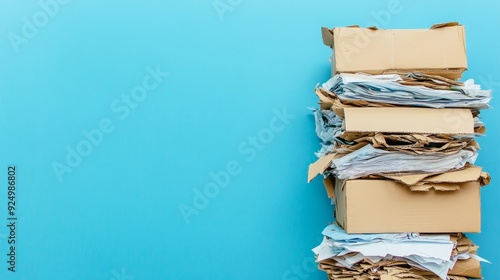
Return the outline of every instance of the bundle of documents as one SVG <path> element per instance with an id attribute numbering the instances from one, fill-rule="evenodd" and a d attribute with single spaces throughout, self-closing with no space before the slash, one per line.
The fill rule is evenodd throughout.
<path id="1" fill-rule="evenodd" d="M 323 89 L 338 97 L 342 101 L 363 100 L 376 103 L 385 103 L 400 106 L 412 106 L 436 108 L 463 108 L 486 109 L 491 98 L 491 90 L 481 90 L 480 85 L 475 84 L 474 80 L 470 79 L 462 83 L 437 76 L 431 76 L 418 73 L 409 73 L 405 76 L 401 76 L 397 74 L 376 75 L 360 74 L 338 74 L 322 85 Z"/>
<path id="2" fill-rule="evenodd" d="M 400 174 L 413 173 L 440 173 L 455 169 L 460 169 L 469 164 L 473 165 L 477 157 L 477 151 L 463 149 L 453 154 L 436 154 L 414 155 L 401 152 L 389 151 L 375 148 L 369 144 L 342 157 L 332 160 L 330 165 L 331 169 L 329 173 L 340 179 L 353 179 L 363 177 L 374 174 L 396 173 Z"/>
<path id="3" fill-rule="evenodd" d="M 483 89 L 471 79 L 462 82 L 458 79 L 467 68 L 464 27 L 454 22 L 435 25 L 427 30 L 385 30 L 353 26 L 344 28 L 322 29 L 323 42 L 334 50 L 332 58 L 332 78 L 315 89 L 321 107 L 313 109 L 320 148 L 316 153 L 318 160 L 309 166 L 308 182 L 321 174 L 327 194 L 335 208 L 335 222 L 324 229 L 322 243 L 313 249 L 319 268 L 327 273 L 329 279 L 356 280 L 460 279 L 481 278 L 481 259 L 477 254 L 478 248 L 463 232 L 480 232 L 481 224 L 480 189 L 490 183 L 490 176 L 475 164 L 480 148 L 476 140 L 487 131 L 479 116 L 482 109 L 488 109 L 492 90 Z"/>
<path id="4" fill-rule="evenodd" d="M 324 238 L 322 243 L 313 250 L 319 263 L 319 268 L 327 272 L 330 279 L 446 279 L 450 276 L 456 277 L 453 279 L 481 278 L 479 261 L 486 261 L 476 255 L 477 247 L 462 234 L 451 235 L 447 234 L 439 234 L 426 235 L 415 233 L 383 234 L 346 234 L 338 225 L 332 224 L 325 228 L 323 232 Z"/>

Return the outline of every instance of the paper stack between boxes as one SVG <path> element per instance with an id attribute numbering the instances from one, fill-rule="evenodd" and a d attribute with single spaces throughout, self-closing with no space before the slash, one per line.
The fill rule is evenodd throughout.
<path id="1" fill-rule="evenodd" d="M 319 159 L 309 166 L 308 182 L 322 173 L 327 193 L 335 207 L 335 222 L 323 229 L 324 241 L 314 251 L 320 269 L 325 271 L 330 279 L 379 279 L 383 280 L 414 279 L 455 279 L 482 278 L 480 261 L 485 261 L 477 255 L 477 247 L 463 232 L 481 232 L 480 189 L 489 183 L 491 177 L 474 164 L 478 155 L 479 145 L 474 139 L 484 134 L 485 128 L 479 117 L 480 109 L 488 109 L 492 91 L 483 89 L 471 79 L 461 83 L 458 79 L 467 68 L 464 27 L 454 22 L 418 30 L 387 30 L 353 27 L 322 29 L 324 43 L 333 49 L 332 66 L 332 78 L 315 90 L 321 108 L 314 110 L 317 134 L 321 141 L 321 148 L 316 154 Z"/>

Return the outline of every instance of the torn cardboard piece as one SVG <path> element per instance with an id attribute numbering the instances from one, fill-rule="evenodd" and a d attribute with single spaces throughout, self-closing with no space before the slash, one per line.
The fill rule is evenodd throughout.
<path id="1" fill-rule="evenodd" d="M 332 76 L 337 73 L 356 73 L 360 72 L 372 74 L 378 74 L 404 72 L 419 72 L 432 75 L 442 76 L 454 80 L 460 78 L 467 67 L 467 63 L 464 27 L 456 23 L 434 25 L 429 29 L 399 29 L 387 30 L 371 28 L 350 27 L 322 28 L 323 43 L 333 49 L 332 64 Z"/>
<path id="2" fill-rule="evenodd" d="M 433 173 L 411 174 L 402 175 L 398 174 L 382 174 L 369 176 L 369 178 L 384 178 L 396 181 L 410 187 L 428 184 L 432 186 L 436 186 L 440 184 L 451 184 L 456 185 L 465 182 L 478 182 L 481 187 L 490 184 L 490 177 L 488 173 L 482 171 L 481 167 L 475 166 L 469 166 L 460 170 L 453 171 L 437 174 Z"/>

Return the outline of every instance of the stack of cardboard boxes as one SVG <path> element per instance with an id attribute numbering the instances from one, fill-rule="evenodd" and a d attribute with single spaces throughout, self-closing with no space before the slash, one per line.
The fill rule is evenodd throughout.
<path id="1" fill-rule="evenodd" d="M 351 100 L 325 87 L 316 89 L 316 93 L 320 100 L 320 113 L 332 113 L 341 123 L 339 130 L 328 148 L 319 154 L 319 160 L 309 166 L 309 182 L 321 173 L 325 176 L 324 183 L 328 196 L 335 205 L 335 221 L 349 234 L 406 233 L 435 234 L 448 234 L 455 243 L 455 249 L 450 258 L 465 251 L 475 256 L 477 247 L 465 237 L 464 232 L 480 233 L 481 221 L 480 188 L 489 183 L 489 175 L 472 164 L 476 156 L 444 172 L 425 172 L 404 167 L 418 161 L 419 157 L 448 155 L 452 156 L 463 150 L 475 152 L 480 148 L 473 138 L 485 133 L 484 127 L 478 118 L 479 107 L 468 107 L 466 102 L 461 108 L 442 106 L 402 106 L 371 100 Z M 362 28 L 355 26 L 334 29 L 322 28 L 323 42 L 333 49 L 332 64 L 332 75 L 364 73 L 370 75 L 392 74 L 400 76 L 399 84 L 409 87 L 426 87 L 433 90 L 452 89 L 460 91 L 455 85 L 462 85 L 458 80 L 467 67 L 464 27 L 456 23 L 437 24 L 429 29 L 401 30 L 380 30 L 374 27 Z M 380 263 L 361 258 L 357 263 L 347 265 L 333 259 L 318 261 L 320 269 L 326 271 L 330 279 L 441 279 L 424 269 L 405 263 L 391 256 L 386 256 Z M 412 155 L 417 161 L 413 162 L 382 162 L 388 172 L 378 172 L 350 178 L 335 172 L 334 161 L 367 145 L 387 151 Z M 459 258 L 448 274 L 449 279 L 481 278 L 480 258 Z M 408 73 L 417 73 L 421 79 L 408 79 Z M 362 161 L 352 168 L 363 169 Z M 329 242 L 330 246 L 335 247 L 334 242 Z"/>

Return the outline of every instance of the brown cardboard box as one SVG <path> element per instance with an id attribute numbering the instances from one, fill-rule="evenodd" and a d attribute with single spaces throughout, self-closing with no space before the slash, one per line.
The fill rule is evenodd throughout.
<path id="1" fill-rule="evenodd" d="M 438 75 L 452 79 L 458 79 L 467 68 L 465 33 L 464 27 L 455 22 L 434 25 L 429 29 L 408 29 L 382 30 L 375 27 L 361 28 L 357 26 L 345 27 L 339 27 L 331 29 L 322 27 L 322 35 L 324 44 L 331 47 L 334 52 L 332 64 L 332 76 L 337 73 L 353 73 L 362 72 L 372 74 L 377 74 L 415 71 L 433 75 Z"/>
<path id="2" fill-rule="evenodd" d="M 473 166 L 461 170 L 435 175 L 430 174 L 424 175 L 395 176 L 385 179 L 371 179 L 339 180 L 325 179 L 324 183 L 329 197 L 336 200 L 335 216 L 337 221 L 347 233 L 386 233 L 409 232 L 443 233 L 458 232 L 480 232 L 481 219 L 480 202 L 480 188 L 489 182 L 489 177 L 487 173 L 482 172 L 480 167 Z"/>

